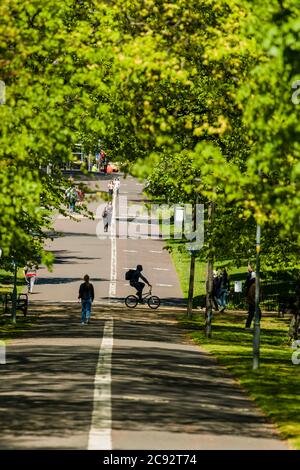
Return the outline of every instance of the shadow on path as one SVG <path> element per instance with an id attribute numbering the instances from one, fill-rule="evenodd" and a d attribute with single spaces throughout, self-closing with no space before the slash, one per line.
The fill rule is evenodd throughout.
<path id="1" fill-rule="evenodd" d="M 216 435 L 278 439 L 268 422 L 225 371 L 219 367 L 214 359 L 186 341 L 177 324 L 164 323 L 163 317 L 155 311 L 140 309 L 133 311 L 95 306 L 90 325 L 80 326 L 80 305 L 67 305 L 34 307 L 33 311 L 40 316 L 32 329 L 23 334 L 20 341 L 9 345 L 7 353 L 8 363 L 2 368 L 6 378 L 0 384 L 0 413 L 1 427 L 0 448 L 53 448 L 86 448 L 93 406 L 94 379 L 104 324 L 107 318 L 114 317 L 114 345 L 112 359 L 112 409 L 113 429 L 127 431 L 157 431 L 158 440 L 161 431 L 199 435 L 210 433 Z"/>

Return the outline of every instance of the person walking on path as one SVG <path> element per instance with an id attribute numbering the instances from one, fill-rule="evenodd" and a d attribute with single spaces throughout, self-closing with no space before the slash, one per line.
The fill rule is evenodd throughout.
<path id="1" fill-rule="evenodd" d="M 108 187 L 108 192 L 111 197 L 113 196 L 114 190 L 114 182 L 112 179 L 110 182 L 109 180 Z"/>
<path id="2" fill-rule="evenodd" d="M 217 300 L 220 307 L 221 307 L 220 312 L 222 312 L 226 309 L 227 305 L 227 296 L 229 288 L 229 279 L 228 274 L 225 267 L 224 268 L 223 266 L 221 275 L 219 279 L 219 287 L 217 295 Z"/>
<path id="3" fill-rule="evenodd" d="M 83 189 L 79 188 L 77 190 L 78 202 L 78 204 L 81 208 L 83 205 L 85 195 Z"/>
<path id="4" fill-rule="evenodd" d="M 112 219 L 112 214 L 113 208 L 112 203 L 110 200 L 106 205 L 103 211 L 102 215 L 104 227 L 104 232 L 108 232 L 108 228 L 110 227 Z"/>
<path id="5" fill-rule="evenodd" d="M 93 284 L 90 283 L 90 279 L 87 273 L 84 277 L 84 283 L 81 284 L 79 290 L 79 294 L 78 298 L 82 305 L 82 310 L 81 325 L 87 324 L 90 322 L 91 308 L 92 304 L 94 300 L 94 289 Z"/>
<path id="6" fill-rule="evenodd" d="M 252 265 L 249 262 L 248 267 L 248 271 L 245 283 L 244 284 L 245 296 L 247 296 L 248 291 L 252 283 L 253 283 L 252 278 L 252 272 L 254 272 Z"/>
<path id="7" fill-rule="evenodd" d="M 245 329 L 249 329 L 251 328 L 251 324 L 255 314 L 255 297 L 256 287 L 255 283 L 256 273 L 252 270 L 250 273 L 251 277 L 247 276 L 247 282 L 246 280 L 247 285 L 246 298 L 248 305 L 248 315 L 246 320 Z M 261 311 L 259 311 L 259 314 L 261 318 Z"/>
<path id="8" fill-rule="evenodd" d="M 114 189 L 116 196 L 119 196 L 120 184 L 120 179 L 118 178 L 117 177 L 114 181 Z"/>
<path id="9" fill-rule="evenodd" d="M 70 213 L 71 212 L 75 212 L 76 207 L 76 203 L 78 199 L 78 196 L 77 191 L 75 187 L 71 187 L 66 190 L 66 196 L 68 203 Z"/>
<path id="10" fill-rule="evenodd" d="M 32 293 L 33 291 L 33 289 L 37 275 L 37 269 L 35 266 L 27 264 L 24 268 L 24 274 L 28 289 L 28 293 Z"/>

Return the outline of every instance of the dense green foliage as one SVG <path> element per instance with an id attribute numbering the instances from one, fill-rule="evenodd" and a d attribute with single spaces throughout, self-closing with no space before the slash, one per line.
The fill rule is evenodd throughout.
<path id="1" fill-rule="evenodd" d="M 148 176 L 150 195 L 163 197 L 171 201 L 195 200 L 195 191 L 200 202 L 216 201 L 214 227 L 207 232 L 210 249 L 222 251 L 239 259 L 246 248 L 251 258 L 255 253 L 255 226 L 257 221 L 263 225 L 263 263 L 267 266 L 299 266 L 299 234 L 298 160 L 297 117 L 296 108 L 292 101 L 292 83 L 297 78 L 298 28 L 296 2 L 261 2 L 209 0 L 204 2 L 137 0 L 133 2 L 112 2 L 122 38 L 118 47 L 118 75 L 121 79 L 117 90 L 118 98 L 127 114 L 131 141 L 139 142 L 139 152 L 143 153 L 134 170 L 137 175 Z M 202 178 L 200 185 L 194 182 L 195 175 Z"/>
<path id="2" fill-rule="evenodd" d="M 149 180 L 150 193 L 172 202 L 183 201 L 215 202 L 216 210 L 214 225 L 207 234 L 208 248 L 237 259 L 247 250 L 252 258 L 255 248 L 253 240 L 256 221 L 263 225 L 263 259 L 265 264 L 299 266 L 299 125 L 296 106 L 292 100 L 292 85 L 297 79 L 300 42 L 297 1 L 197 0 L 96 0 L 38 1 L 4 0 L 0 6 L 0 54 L 1 78 L 6 84 L 6 103 L 0 107 L 0 243 L 7 257 L 34 258 L 41 250 L 45 229 L 50 224 L 49 209 L 63 210 L 65 181 L 60 169 L 62 163 L 72 159 L 71 150 L 75 142 L 82 142 L 86 149 L 93 151 L 99 139 L 112 154 L 125 163 L 136 162 L 130 171 Z M 202 180 L 195 184 L 195 176 Z"/>
<path id="3" fill-rule="evenodd" d="M 103 124 L 99 116 L 105 104 L 106 87 L 104 78 L 109 61 L 106 56 L 109 49 L 99 47 L 99 22 L 88 2 L 35 0 L 24 2 L 20 0 L 4 0 L 0 5 L 0 58 L 1 80 L 6 84 L 6 103 L 0 107 L 0 244 L 6 257 L 13 257 L 21 263 L 36 258 L 41 251 L 45 229 L 50 225 L 50 209 L 64 210 L 64 191 L 67 184 L 61 172 L 61 165 L 72 158 L 72 146 L 83 135 L 89 134 L 91 147 L 98 136 L 93 136 L 103 130 Z"/>

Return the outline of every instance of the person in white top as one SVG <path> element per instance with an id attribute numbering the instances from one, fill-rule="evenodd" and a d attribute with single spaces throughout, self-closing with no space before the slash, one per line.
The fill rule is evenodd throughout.
<path id="1" fill-rule="evenodd" d="M 34 284 L 37 276 L 37 268 L 31 265 L 26 265 L 24 268 L 24 274 L 26 281 L 28 289 L 28 293 L 32 293 L 33 291 Z"/>
<path id="2" fill-rule="evenodd" d="M 108 187 L 108 192 L 110 196 L 113 196 L 114 188 L 114 182 L 112 179 L 110 182 L 109 180 Z"/>
<path id="3" fill-rule="evenodd" d="M 115 193 L 118 197 L 119 194 L 120 186 L 120 179 L 118 178 L 117 177 L 114 181 L 114 189 Z"/>

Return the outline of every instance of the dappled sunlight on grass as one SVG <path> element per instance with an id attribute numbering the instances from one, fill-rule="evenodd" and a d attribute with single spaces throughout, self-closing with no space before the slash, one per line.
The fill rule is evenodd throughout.
<path id="1" fill-rule="evenodd" d="M 28 317 L 17 317 L 17 322 L 13 323 L 10 317 L 6 316 L 2 316 L 0 319 L 0 340 L 8 340 L 17 337 L 22 333 L 32 326 L 36 318 Z"/>
<path id="2" fill-rule="evenodd" d="M 0 295 L 5 293 L 12 292 L 13 286 L 13 274 L 2 269 L 0 269 Z M 24 289 L 25 285 L 24 277 L 22 268 L 18 270 L 17 284 L 17 288 L 19 293 Z"/>

